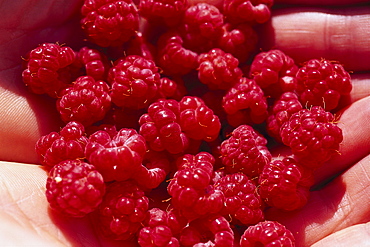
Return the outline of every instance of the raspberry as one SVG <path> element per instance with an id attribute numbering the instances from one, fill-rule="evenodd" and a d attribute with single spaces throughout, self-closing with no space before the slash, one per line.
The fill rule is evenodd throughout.
<path id="1" fill-rule="evenodd" d="M 198 3 L 191 6 L 186 9 L 184 17 L 179 27 L 182 36 L 184 41 L 184 47 L 198 53 L 208 52 L 214 45 L 215 40 L 222 34 L 223 18 L 224 20 L 223 14 L 219 11 L 217 7 L 207 3 Z"/>
<path id="2" fill-rule="evenodd" d="M 112 102 L 119 106 L 134 109 L 139 109 L 144 108 L 153 101 L 157 93 L 160 80 L 160 75 L 154 61 L 146 59 L 137 55 L 132 55 L 116 60 L 109 72 L 108 81 L 111 85 L 111 92 Z"/>
<path id="3" fill-rule="evenodd" d="M 132 238 L 138 233 L 142 226 L 142 222 L 145 220 L 148 208 L 149 199 L 145 196 L 144 191 L 137 186 L 134 182 L 130 180 L 114 182 L 107 186 L 106 194 L 104 197 L 102 202 L 98 208 L 97 212 L 98 224 L 103 234 L 110 239 L 121 240 L 126 240 Z"/>
<path id="4" fill-rule="evenodd" d="M 43 136 L 36 142 L 35 149 L 41 163 L 42 164 L 51 167 L 63 161 L 67 160 L 82 159 L 85 157 L 84 152 L 88 140 L 85 136 L 85 130 L 83 125 L 77 122 L 72 121 L 68 123 L 59 132 L 52 132 L 48 134 Z"/>
<path id="5" fill-rule="evenodd" d="M 263 23 L 269 20 L 271 15 L 271 8 L 273 4 L 273 0 L 225 0 L 223 3 L 223 13 L 225 16 L 227 21 L 234 24 L 237 23 L 249 22 L 250 23 Z"/>
<path id="6" fill-rule="evenodd" d="M 314 105 L 323 107 L 325 110 L 330 111 L 337 107 L 339 100 L 342 95 L 348 95 L 352 88 L 351 79 L 349 74 L 343 67 L 343 66 L 336 62 L 323 59 L 321 60 L 313 59 L 308 61 L 300 68 L 296 75 L 297 81 L 297 92 L 301 101 L 302 105 L 309 107 Z"/>
<path id="7" fill-rule="evenodd" d="M 280 133 L 280 129 L 283 124 L 288 121 L 291 115 L 299 111 L 303 108 L 298 98 L 297 94 L 290 92 L 284 92 L 273 104 L 272 109 L 266 121 L 267 125 L 266 128 L 269 135 L 279 141 L 281 141 Z"/>
<path id="8" fill-rule="evenodd" d="M 297 64 L 295 66 L 294 60 L 281 51 L 279 50 L 271 50 L 266 52 L 262 52 L 256 55 L 251 65 L 250 72 L 251 77 L 255 80 L 258 85 L 264 90 L 265 94 L 276 98 L 284 92 L 293 92 L 296 87 L 296 81 L 295 76 L 298 70 Z"/>
<path id="9" fill-rule="evenodd" d="M 218 47 L 224 51 L 231 54 L 238 59 L 241 64 L 247 61 L 254 50 L 256 49 L 258 40 L 258 36 L 255 30 L 248 24 L 240 24 L 236 26 L 232 25 L 229 23 L 225 23 L 222 28 L 222 34 L 216 41 L 216 47 Z"/>
<path id="10" fill-rule="evenodd" d="M 255 225 L 248 227 L 243 234 L 240 240 L 240 246 L 243 247 L 269 246 L 274 246 L 295 247 L 295 240 L 293 234 L 283 225 L 275 221 L 263 221 Z"/>
<path id="11" fill-rule="evenodd" d="M 231 173 L 240 172 L 244 173 L 251 179 L 259 176 L 264 166 L 268 164 L 271 159 L 271 155 L 269 151 L 266 146 L 267 140 L 250 126 L 248 125 L 242 125 L 233 130 L 233 131 L 228 139 L 224 140 L 221 144 L 221 158 L 226 170 Z"/>
<path id="12" fill-rule="evenodd" d="M 132 177 L 132 174 L 141 166 L 146 150 L 146 146 L 145 139 L 133 129 L 128 129 L 124 128 L 119 130 L 115 136 L 111 137 L 108 132 L 101 130 L 92 134 L 89 138 L 85 151 L 86 158 L 94 165 L 103 176 L 106 182 L 115 180 L 119 181 L 126 180 Z"/>
<path id="13" fill-rule="evenodd" d="M 290 157 L 285 157 L 281 160 L 274 160 L 264 167 L 259 179 L 259 191 L 260 195 L 268 205 L 285 210 L 290 211 L 298 209 L 304 206 L 307 202 L 309 195 L 309 188 L 314 184 L 313 174 L 311 170 L 299 165 L 297 161 Z"/>
<path id="14" fill-rule="evenodd" d="M 119 46 L 128 41 L 132 37 L 139 28 L 139 18 L 138 11 L 133 1 L 129 0 L 117 1 L 119 0 L 85 0 L 81 9 L 82 18 L 80 22 L 82 28 L 90 41 L 102 47 L 115 46 Z"/>
<path id="15" fill-rule="evenodd" d="M 148 60 L 155 60 L 156 47 L 147 40 L 148 39 L 142 32 L 138 31 L 137 30 L 134 37 L 128 41 L 125 47 L 124 46 L 125 50 L 124 51 L 126 55 L 138 55 Z"/>
<path id="16" fill-rule="evenodd" d="M 159 67 L 163 70 L 163 74 L 170 76 L 184 75 L 197 68 L 198 65 L 197 60 L 198 54 L 193 51 L 183 47 L 183 39 L 179 33 L 175 31 L 169 31 L 160 36 L 157 46 L 158 50 L 156 61 Z"/>
<path id="17" fill-rule="evenodd" d="M 329 112 L 326 112 L 321 106 L 314 106 L 310 109 L 303 109 L 293 114 L 288 121 L 283 124 L 280 130 L 280 133 L 283 143 L 291 148 L 293 154 L 297 157 L 299 162 L 311 168 L 316 168 L 329 159 L 334 154 L 338 152 L 339 146 L 343 139 L 342 131 L 334 122 L 334 115 Z"/>
<path id="18" fill-rule="evenodd" d="M 222 49 L 214 48 L 208 52 L 200 54 L 198 58 L 199 67 L 198 68 L 198 75 L 199 79 L 202 83 L 207 85 L 211 90 L 220 89 L 226 90 L 228 89 L 238 82 L 239 79 L 242 75 L 242 70 L 238 67 L 239 61 L 234 56 L 229 53 L 225 53 Z"/>
<path id="19" fill-rule="evenodd" d="M 155 151 L 161 151 L 166 150 L 172 154 L 177 154 L 183 152 L 188 148 L 189 142 L 189 138 L 182 132 L 181 127 L 179 121 L 180 109 L 180 105 L 176 100 L 168 99 L 159 99 L 158 101 L 151 104 L 148 108 L 148 113 L 141 116 L 139 120 L 140 128 L 140 133 L 145 139 L 148 143 L 151 149 Z"/>
<path id="20" fill-rule="evenodd" d="M 186 96 L 186 89 L 183 85 L 179 84 L 174 80 L 171 79 L 167 77 L 162 77 L 160 80 L 159 88 L 158 89 L 158 93 L 157 97 L 160 98 L 164 98 L 181 99 L 185 94 Z"/>
<path id="21" fill-rule="evenodd" d="M 68 86 L 72 81 L 71 75 L 68 70 L 68 66 L 74 62 L 75 58 L 75 52 L 70 47 L 52 43 L 43 43 L 31 51 L 25 58 L 26 63 L 26 67 L 22 73 L 23 81 L 30 91 L 36 94 L 47 94 L 52 97 L 57 98 L 60 91 Z"/>
<path id="22" fill-rule="evenodd" d="M 245 174 L 239 173 L 235 173 L 231 174 L 228 174 L 218 180 L 215 184 L 215 189 L 222 191 L 225 197 L 224 207 L 220 213 L 226 217 L 229 216 L 233 222 L 240 222 L 244 225 L 251 225 L 263 220 L 264 216 L 262 209 L 262 201 L 259 195 L 258 195 L 256 186 Z"/>
<path id="23" fill-rule="evenodd" d="M 98 121 L 103 119 L 105 115 L 111 107 L 111 98 L 109 95 L 109 85 L 103 81 L 96 81 L 92 76 L 81 76 L 74 82 L 72 86 L 67 88 L 61 92 L 61 98 L 58 99 L 56 105 L 61 117 L 64 122 L 75 121 L 79 122 L 85 126 L 89 126 Z"/>
<path id="24" fill-rule="evenodd" d="M 51 208 L 60 213 L 73 217 L 82 217 L 94 211 L 100 204 L 105 193 L 105 184 L 101 175 L 92 165 L 80 160 L 66 160 L 54 166 L 49 172 L 46 185 L 46 196 Z"/>
<path id="25" fill-rule="evenodd" d="M 109 68 L 110 68 L 110 64 L 106 55 L 99 51 L 95 49 L 91 49 L 87 47 L 83 47 L 78 51 L 76 56 L 76 60 L 80 62 L 85 71 L 85 74 L 92 77 L 96 80 L 106 80 Z"/>
<path id="26" fill-rule="evenodd" d="M 228 116 L 228 120 L 230 124 L 235 127 L 242 124 L 261 123 L 266 119 L 267 115 L 267 101 L 261 88 L 257 85 L 255 81 L 245 77 L 241 77 L 238 83 L 233 86 L 226 94 L 223 98 L 222 104 L 224 109 Z"/>
<path id="27" fill-rule="evenodd" d="M 181 113 L 179 117 L 181 129 L 189 138 L 196 140 L 214 141 L 218 137 L 221 127 L 220 121 L 216 115 L 214 115 L 212 110 L 206 106 L 202 99 L 192 96 L 184 96 L 179 103 Z"/>

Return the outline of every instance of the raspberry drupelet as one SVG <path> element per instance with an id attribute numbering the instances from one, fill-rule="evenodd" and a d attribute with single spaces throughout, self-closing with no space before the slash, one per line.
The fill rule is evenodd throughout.
<path id="1" fill-rule="evenodd" d="M 106 82 L 99 80 L 96 81 L 92 76 L 82 76 L 77 78 L 75 82 L 72 85 L 61 92 L 61 98 L 57 99 L 56 107 L 60 114 L 61 118 L 64 122 L 75 121 L 79 122 L 85 126 L 89 126 L 98 121 L 103 119 L 111 107 L 111 98 L 109 94 L 110 88 Z"/>
<path id="2" fill-rule="evenodd" d="M 85 129 L 83 125 L 77 122 L 73 121 L 68 123 L 58 132 L 52 132 L 48 134 L 43 136 L 36 142 L 35 149 L 41 163 L 41 164 L 46 166 L 51 167 L 63 161 L 67 160 L 82 159 L 85 157 L 84 151 L 88 140 L 85 134 Z"/>
<path id="3" fill-rule="evenodd" d="M 118 181 L 126 180 L 132 177 L 135 172 L 141 165 L 147 149 L 145 139 L 133 129 L 121 128 L 115 136 L 112 137 L 107 131 L 100 130 L 90 135 L 85 150 L 85 154 L 90 163 L 94 165 L 103 176 L 106 182 L 117 180 Z"/>
<path id="4" fill-rule="evenodd" d="M 290 211 L 302 208 L 307 202 L 310 193 L 309 191 L 314 182 L 313 171 L 300 165 L 293 157 L 284 157 L 283 159 L 271 161 L 268 165 L 265 166 L 259 178 L 259 185 L 258 190 L 261 197 L 268 205 L 280 209 Z"/>
<path id="5" fill-rule="evenodd" d="M 94 211 L 99 206 L 105 193 L 106 186 L 103 179 L 102 175 L 98 172 L 94 166 L 81 160 L 67 160 L 59 163 L 52 168 L 49 172 L 46 184 L 46 197 L 52 209 L 59 213 L 72 217 L 82 217 Z"/>
<path id="6" fill-rule="evenodd" d="M 24 59 L 25 61 L 25 68 L 22 73 L 23 81 L 30 91 L 36 94 L 47 94 L 53 98 L 57 98 L 60 91 L 67 87 L 73 81 L 72 76 L 69 70 L 69 66 L 75 61 L 75 53 L 70 47 L 52 43 L 44 43 L 30 51 Z"/>
<path id="7" fill-rule="evenodd" d="M 336 108 L 342 95 L 348 95 L 352 89 L 351 78 L 349 74 L 339 62 L 330 61 L 325 59 L 317 60 L 319 59 L 311 59 L 304 64 L 299 70 L 296 75 L 297 83 L 297 92 L 299 95 L 300 100 L 302 104 L 307 107 L 314 106 L 322 106 L 325 110 L 330 111 Z"/>
<path id="8" fill-rule="evenodd" d="M 80 22 L 82 29 L 90 41 L 102 47 L 115 46 L 120 46 L 129 40 L 139 28 L 139 15 L 136 6 L 132 0 L 125 0 L 121 1 L 115 0 L 85 0 L 81 9 L 82 18 Z"/>
<path id="9" fill-rule="evenodd" d="M 240 242 L 240 247 L 246 247 L 269 246 L 278 246 L 291 247 L 295 247 L 295 240 L 293 234 L 283 225 L 278 222 L 274 221 L 264 221 L 256 224 L 247 228 L 241 237 Z"/>
<path id="10" fill-rule="evenodd" d="M 220 150 L 222 163 L 225 167 L 225 170 L 230 173 L 241 172 L 247 175 L 251 179 L 259 176 L 265 165 L 269 163 L 271 159 L 271 155 L 267 147 L 267 140 L 259 133 L 250 126 L 248 125 L 240 125 L 239 127 L 235 128 L 228 139 L 224 140 L 221 144 L 221 148 Z"/>

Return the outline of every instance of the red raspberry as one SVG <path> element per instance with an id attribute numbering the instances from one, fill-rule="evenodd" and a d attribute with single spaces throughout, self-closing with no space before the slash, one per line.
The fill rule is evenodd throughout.
<path id="1" fill-rule="evenodd" d="M 248 24 L 242 24 L 234 26 L 229 23 L 224 23 L 222 30 L 222 34 L 216 42 L 216 46 L 223 50 L 223 51 L 231 54 L 238 59 L 241 64 L 247 61 L 252 53 L 256 49 L 258 40 L 258 36 L 255 30 Z"/>
<path id="2" fill-rule="evenodd" d="M 36 48 L 30 51 L 30 53 L 25 57 L 26 67 L 22 74 L 23 80 L 25 84 L 30 90 L 32 92 L 36 94 L 47 94 L 52 97 L 57 98 L 60 91 L 68 86 L 72 81 L 71 75 L 68 70 L 69 66 L 75 61 L 75 52 L 69 47 L 51 43 L 43 43 Z"/>
<path id="3" fill-rule="evenodd" d="M 61 117 L 64 122 L 75 121 L 82 123 L 84 126 L 88 126 L 98 121 L 103 119 L 105 115 L 111 107 L 111 98 L 109 94 L 109 85 L 103 81 L 95 81 L 93 77 L 89 76 L 81 76 L 74 82 L 72 86 L 67 88 L 61 92 L 61 98 L 58 99 L 56 105 Z"/>
<path id="4" fill-rule="evenodd" d="M 264 90 L 265 94 L 271 96 L 275 98 L 279 97 L 282 93 L 287 91 L 292 92 L 296 89 L 296 81 L 295 76 L 298 70 L 298 68 L 293 59 L 288 56 L 280 50 L 271 50 L 266 52 L 262 52 L 256 55 L 251 65 L 250 72 L 251 77 L 255 80 L 258 85 Z"/>
<path id="5" fill-rule="evenodd" d="M 105 184 L 102 175 L 92 165 L 80 160 L 66 160 L 54 166 L 49 172 L 46 185 L 46 196 L 51 208 L 55 210 L 59 213 L 74 217 L 82 217 L 94 211 L 100 204 L 105 193 Z"/>
<path id="6" fill-rule="evenodd" d="M 292 158 L 286 157 L 281 160 L 275 160 L 265 166 L 259 178 L 259 187 L 258 187 L 261 198 L 270 206 L 289 211 L 298 209 L 302 207 L 306 204 L 309 197 L 309 188 L 313 185 L 314 181 L 312 170 L 306 168 L 301 166 Z"/>
<path id="7" fill-rule="evenodd" d="M 183 85 L 179 84 L 174 80 L 171 79 L 167 77 L 162 77 L 160 80 L 160 84 L 158 89 L 158 93 L 157 97 L 167 99 L 165 98 L 170 98 L 174 99 L 179 100 L 184 96 L 187 94 L 186 89 Z"/>
<path id="8" fill-rule="evenodd" d="M 341 95 L 345 95 L 349 94 L 352 88 L 351 79 L 349 73 L 339 63 L 323 59 L 321 60 L 313 59 L 306 62 L 303 67 L 300 68 L 296 75 L 297 81 L 297 92 L 301 101 L 302 105 L 309 107 L 313 105 L 323 107 L 325 110 L 330 111 L 337 107 Z"/>
<path id="9" fill-rule="evenodd" d="M 141 116 L 139 120 L 140 128 L 140 133 L 145 139 L 149 144 L 150 148 L 156 151 L 161 151 L 166 150 L 172 154 L 176 154 L 184 152 L 188 148 L 189 142 L 189 138 L 182 132 L 181 127 L 179 121 L 180 110 L 180 106 L 178 102 L 174 100 L 170 99 L 161 99 L 151 104 L 148 109 L 148 113 Z"/>
<path id="10" fill-rule="evenodd" d="M 132 175 L 141 165 L 146 151 L 146 146 L 145 139 L 133 129 L 128 129 L 124 128 L 119 130 L 115 136 L 111 137 L 108 132 L 101 130 L 94 133 L 90 136 L 85 151 L 86 157 L 98 170 L 103 175 L 105 182 L 116 180 L 120 181 L 130 179 Z"/>
<path id="11" fill-rule="evenodd" d="M 242 125 L 233 130 L 233 131 L 228 139 L 224 140 L 221 144 L 221 149 L 220 151 L 222 156 L 221 158 L 226 170 L 231 173 L 240 172 L 245 174 L 252 179 L 259 176 L 264 166 L 268 164 L 271 159 L 271 155 L 269 151 L 266 146 L 267 140 L 252 127 L 248 125 Z"/>
<path id="12" fill-rule="evenodd" d="M 239 79 L 243 74 L 241 70 L 238 66 L 240 62 L 234 56 L 229 53 L 226 53 L 222 50 L 218 48 L 214 48 L 208 52 L 200 54 L 198 58 L 199 67 L 198 68 L 198 77 L 201 82 L 206 85 L 212 90 L 219 89 L 226 90 L 228 89 L 238 82 Z"/>
<path id="13" fill-rule="evenodd" d="M 85 72 L 84 74 L 85 74 L 92 77 L 96 80 L 106 80 L 109 68 L 110 68 L 110 64 L 106 55 L 99 51 L 95 49 L 91 49 L 87 47 L 83 47 L 78 51 L 76 57 L 77 55 L 76 60 L 80 62 L 81 64 L 80 66 L 84 68 Z"/>
<path id="14" fill-rule="evenodd" d="M 290 92 L 285 92 L 273 103 L 272 110 L 269 115 L 266 121 L 267 125 L 266 129 L 269 135 L 279 141 L 281 141 L 280 133 L 280 129 L 283 124 L 288 121 L 291 115 L 299 111 L 303 108 L 298 98 L 297 94 Z"/>
<path id="15" fill-rule="evenodd" d="M 164 74 L 168 76 L 175 76 L 179 75 L 181 76 L 187 74 L 191 71 L 196 69 L 198 65 L 197 60 L 198 55 L 197 53 L 183 47 L 183 39 L 178 32 L 173 31 L 169 31 L 160 36 L 157 44 L 158 52 L 156 61 L 158 65 L 163 71 Z"/>
<path id="16" fill-rule="evenodd" d="M 121 1 L 115 0 L 85 0 L 81 10 L 82 17 L 80 22 L 82 28 L 89 39 L 96 44 L 103 47 L 114 46 L 119 46 L 128 41 L 132 37 L 139 28 L 139 17 L 137 8 L 132 0 L 125 0 Z"/>
<path id="17" fill-rule="evenodd" d="M 137 186 L 132 180 L 125 180 L 127 181 L 114 182 L 107 186 L 107 190 L 102 202 L 97 210 L 98 218 L 98 224 L 103 234 L 110 239 L 125 240 L 132 238 L 139 232 L 142 226 L 142 222 L 145 220 L 148 208 L 149 199 L 145 196 L 144 191 Z"/>
<path id="18" fill-rule="evenodd" d="M 180 23 L 179 29 L 184 40 L 184 47 L 198 53 L 208 52 L 214 45 L 215 40 L 220 37 L 222 33 L 223 19 L 224 19 L 223 15 L 218 8 L 210 4 L 206 3 L 198 3 L 187 8 L 184 17 L 181 24 Z"/>
<path id="19" fill-rule="evenodd" d="M 47 135 L 42 136 L 36 143 L 35 148 L 37 154 L 41 163 L 42 164 L 51 167 L 63 161 L 67 160 L 82 159 L 85 157 L 84 152 L 88 140 L 85 136 L 85 131 L 83 125 L 77 122 L 68 122 L 59 132 L 52 132 Z"/>
<path id="20" fill-rule="evenodd" d="M 257 191 L 256 185 L 244 174 L 240 173 L 235 173 L 226 175 L 218 180 L 215 184 L 215 189 L 222 191 L 225 197 L 224 207 L 220 213 L 226 217 L 229 216 L 233 222 L 240 222 L 244 225 L 251 225 L 263 220 L 264 216 L 262 209 L 262 201 Z"/>
<path id="21" fill-rule="evenodd" d="M 138 31 L 137 30 L 134 37 L 128 41 L 124 48 L 124 53 L 127 55 L 138 55 L 148 60 L 155 60 L 156 48 L 153 44 L 148 41 L 148 37 L 143 34 L 142 32 Z"/>
<path id="22" fill-rule="evenodd" d="M 242 124 L 261 123 L 266 119 L 267 115 L 267 101 L 261 88 L 257 85 L 255 81 L 245 77 L 241 77 L 238 83 L 231 88 L 226 94 L 223 98 L 222 104 L 224 109 L 228 116 L 228 121 L 234 128 Z"/>
<path id="23" fill-rule="evenodd" d="M 139 109 L 144 108 L 153 101 L 157 93 L 160 82 L 160 75 L 154 61 L 146 59 L 137 55 L 131 55 L 115 61 L 114 66 L 109 70 L 108 81 L 111 85 L 111 92 L 112 102 L 116 104 L 117 106 L 134 109 Z"/>
<path id="24" fill-rule="evenodd" d="M 194 96 L 186 96 L 179 102 L 180 110 L 180 114 L 179 118 L 181 129 L 188 137 L 197 140 L 214 141 L 218 136 L 221 128 L 221 124 L 218 117 L 214 115 L 212 110 L 206 106 L 202 99 Z"/>
<path id="25" fill-rule="evenodd" d="M 314 106 L 310 109 L 303 109 L 293 114 L 287 122 L 282 125 L 280 132 L 281 137 L 284 144 L 290 147 L 293 153 L 297 157 L 299 162 L 311 168 L 316 168 L 326 161 L 334 154 L 338 152 L 339 146 L 343 139 L 342 131 L 334 122 L 335 120 L 333 114 L 327 112 L 319 106 Z"/>
<path id="26" fill-rule="evenodd" d="M 254 23 L 262 23 L 266 22 L 270 19 L 271 13 L 271 8 L 273 4 L 273 0 L 224 0 L 223 7 L 223 13 L 225 16 L 227 21 L 231 23 L 241 23 L 245 22 Z"/>

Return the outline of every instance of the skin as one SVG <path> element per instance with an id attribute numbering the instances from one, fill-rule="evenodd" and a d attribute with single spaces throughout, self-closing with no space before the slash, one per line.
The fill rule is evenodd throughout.
<path id="1" fill-rule="evenodd" d="M 351 73 L 353 89 L 350 95 L 343 100 L 337 113 L 339 126 L 343 129 L 344 139 L 338 154 L 315 172 L 316 182 L 320 189 L 313 191 L 307 205 L 303 209 L 293 212 L 267 211 L 266 219 L 278 220 L 294 233 L 298 246 L 367 246 L 370 242 L 370 232 L 369 223 L 370 217 L 370 155 L 370 25 L 370 8 L 356 5 L 366 1 L 357 0 L 327 1 L 286 0 L 276 2 L 276 6 L 284 6 L 274 10 L 271 21 L 262 26 L 259 31 L 262 38 L 261 49 L 266 50 L 273 48 L 280 49 L 300 63 L 311 58 L 322 57 L 340 61 Z M 81 1 L 69 1 L 45 0 L 40 1 L 24 0 L 20 2 L 1 0 L 0 5 L 0 92 L 0 174 L 0 238 L 3 245 L 82 246 L 136 246 L 132 243 L 109 241 L 98 234 L 91 224 L 91 218 L 70 219 L 51 213 L 44 195 L 47 173 L 39 165 L 34 150 L 34 144 L 42 136 L 59 129 L 61 125 L 54 106 L 55 101 L 45 96 L 33 95 L 27 91 L 21 80 L 21 57 L 39 44 L 45 42 L 57 42 L 64 43 L 72 47 L 79 47 L 83 37 L 79 31 L 78 16 Z M 281 148 L 273 151 L 274 155 L 283 155 L 288 150 Z M 212 3 L 219 5 L 221 1 L 213 0 Z M 292 3 L 296 5 L 289 7 L 283 7 Z M 337 8 L 328 8 L 331 4 Z"/>

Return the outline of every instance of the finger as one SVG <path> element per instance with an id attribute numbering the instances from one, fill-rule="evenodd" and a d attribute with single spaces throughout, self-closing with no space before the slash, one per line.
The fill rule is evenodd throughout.
<path id="1" fill-rule="evenodd" d="M 261 47 L 266 51 L 273 48 L 280 49 L 290 56 L 299 64 L 314 58 L 322 58 L 339 61 L 347 70 L 358 71 L 363 71 L 370 70 L 369 66 L 370 62 L 370 9 L 361 7 L 351 8 L 336 8 L 332 9 L 301 7 L 303 8 L 296 8 L 276 9 L 273 13 L 272 20 L 262 27 L 260 34 Z"/>
<path id="2" fill-rule="evenodd" d="M 266 218 L 272 220 L 276 220 L 287 226 L 294 234 L 297 242 L 297 246 L 309 246 L 333 233 L 341 230 L 350 226 L 370 221 L 370 197 L 368 196 L 370 192 L 370 155 L 364 158 L 342 175 L 336 179 L 326 187 L 319 191 L 311 192 L 311 196 L 306 206 L 300 210 L 293 212 L 283 212 L 278 210 L 272 209 L 266 212 Z"/>

